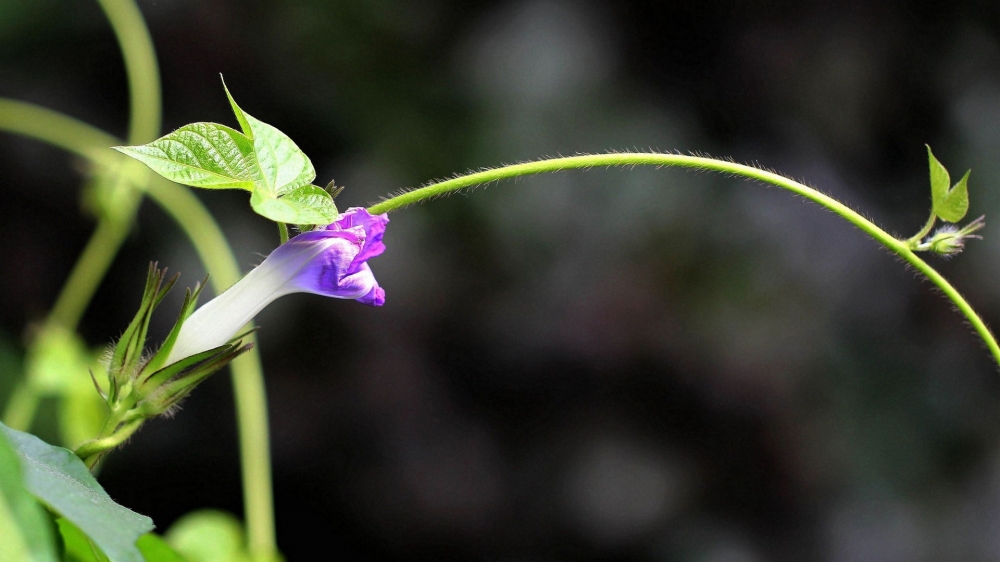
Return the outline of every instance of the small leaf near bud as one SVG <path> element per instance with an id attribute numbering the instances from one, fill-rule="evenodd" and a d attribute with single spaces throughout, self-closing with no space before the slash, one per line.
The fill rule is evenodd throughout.
<path id="1" fill-rule="evenodd" d="M 930 174 L 932 201 L 932 212 L 946 222 L 956 223 L 966 216 L 969 205 L 967 183 L 970 171 L 966 172 L 962 179 L 949 189 L 950 183 L 950 176 L 948 172 L 932 153 L 931 148 L 927 146 Z"/>

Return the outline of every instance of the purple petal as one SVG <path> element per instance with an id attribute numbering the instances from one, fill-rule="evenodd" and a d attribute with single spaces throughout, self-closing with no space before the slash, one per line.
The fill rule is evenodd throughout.
<path id="1" fill-rule="evenodd" d="M 332 224 L 327 227 L 328 230 L 334 230 L 358 232 L 360 229 L 364 234 L 364 243 L 360 253 L 356 256 L 352 268 L 355 272 L 358 266 L 369 259 L 382 254 L 385 250 L 385 246 L 382 241 L 389 219 L 387 214 L 371 216 L 365 208 L 355 207 L 347 210 Z"/>

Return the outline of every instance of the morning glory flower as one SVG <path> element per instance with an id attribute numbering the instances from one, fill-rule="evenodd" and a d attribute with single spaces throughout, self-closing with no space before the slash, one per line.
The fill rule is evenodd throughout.
<path id="1" fill-rule="evenodd" d="M 324 228 L 302 233 L 275 249 L 263 262 L 230 288 L 195 311 L 184 323 L 165 364 L 226 344 L 245 325 L 265 307 L 279 297 L 296 292 L 307 292 L 336 298 L 353 299 L 373 307 L 384 304 L 384 292 L 375 279 L 366 261 L 381 254 L 385 249 L 382 238 L 389 219 L 386 214 L 372 216 L 363 208 L 351 208 L 340 215 L 336 221 Z"/>

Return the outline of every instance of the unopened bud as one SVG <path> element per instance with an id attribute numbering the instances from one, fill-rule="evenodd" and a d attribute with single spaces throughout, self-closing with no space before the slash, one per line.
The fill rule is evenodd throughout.
<path id="1" fill-rule="evenodd" d="M 974 234 L 985 226 L 984 217 L 979 217 L 964 227 L 960 228 L 954 225 L 947 225 L 940 228 L 925 242 L 917 249 L 925 249 L 947 257 L 960 253 L 968 239 L 981 239 L 981 236 Z"/>

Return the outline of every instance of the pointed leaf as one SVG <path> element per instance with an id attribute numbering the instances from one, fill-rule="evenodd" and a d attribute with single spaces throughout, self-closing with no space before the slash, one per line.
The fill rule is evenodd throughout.
<path id="1" fill-rule="evenodd" d="M 0 431 L 0 560 L 30 560 L 36 562 L 57 562 L 54 539 L 49 520 L 44 511 L 24 486 L 22 463 L 4 434 Z"/>
<path id="2" fill-rule="evenodd" d="M 925 145 L 927 149 L 928 157 L 932 199 L 933 206 L 936 212 L 939 204 L 946 198 L 948 190 L 950 186 L 950 177 L 945 167 L 935 158 L 929 145 Z"/>
<path id="3" fill-rule="evenodd" d="M 928 158 L 929 163 L 933 213 L 943 220 L 949 222 L 956 223 L 964 217 L 968 210 L 969 205 L 967 188 L 968 172 L 963 177 L 955 186 L 950 188 L 950 176 L 945 167 L 936 159 L 929 146 L 927 146 Z"/>
<path id="4" fill-rule="evenodd" d="M 297 189 L 280 198 L 267 197 L 256 191 L 251 198 L 251 205 L 257 213 L 276 222 L 306 225 L 329 224 L 336 220 L 338 213 L 332 198 L 327 192 L 318 186 L 308 185 Z"/>
<path id="5" fill-rule="evenodd" d="M 955 185 L 948 193 L 944 200 L 938 205 L 935 211 L 938 216 L 944 220 L 952 223 L 956 223 L 962 220 L 968 211 L 969 205 L 967 182 L 971 171 L 967 171 L 965 175 Z"/>
<path id="6" fill-rule="evenodd" d="M 80 459 L 69 450 L 47 444 L 33 435 L 13 430 L 0 423 L 0 430 L 9 441 L 20 460 L 23 468 L 25 485 L 28 491 L 51 510 L 73 523 L 113 562 L 144 562 L 136 545 L 137 539 L 154 528 L 151 519 L 133 512 L 114 502 L 94 478 Z"/>
<path id="7" fill-rule="evenodd" d="M 252 139 L 262 181 L 268 190 L 276 196 L 281 196 L 310 183 L 317 176 L 310 160 L 289 137 L 273 126 L 258 120 L 245 112 L 239 107 L 223 82 L 224 89 L 244 134 Z"/>
<path id="8" fill-rule="evenodd" d="M 219 189 L 230 188 L 253 190 L 254 183 L 260 179 L 252 140 L 234 129 L 214 123 L 192 123 L 146 145 L 119 147 L 115 149 L 144 163 L 162 176 L 176 182 L 194 187 Z"/>

